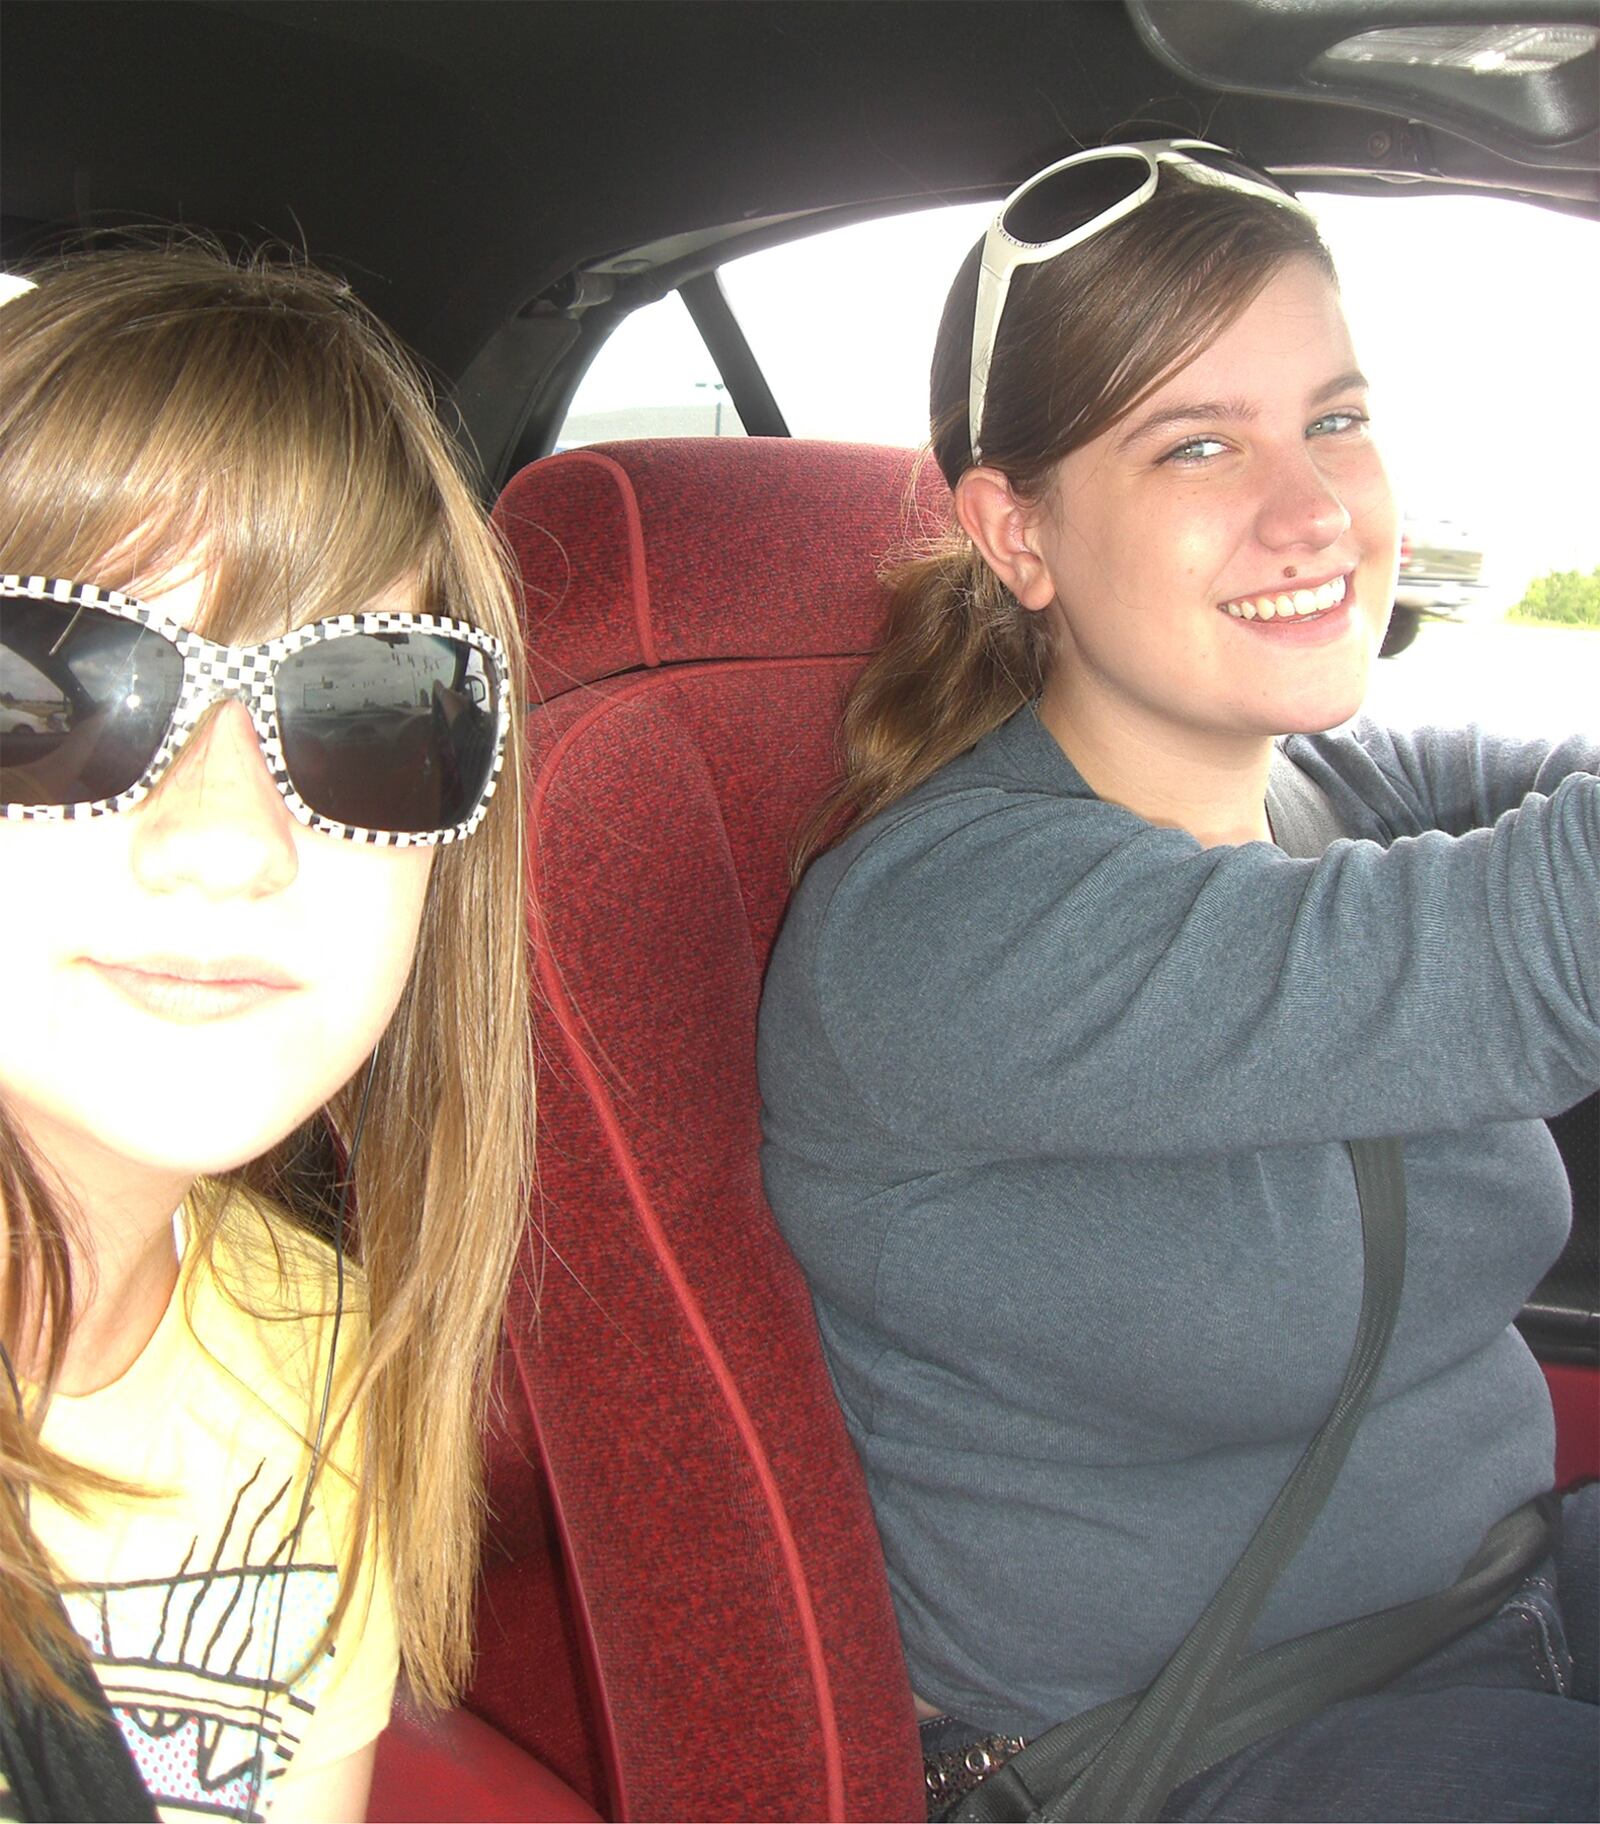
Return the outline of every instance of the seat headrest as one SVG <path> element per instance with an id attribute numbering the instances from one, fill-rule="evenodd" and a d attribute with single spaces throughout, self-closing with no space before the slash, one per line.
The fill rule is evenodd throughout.
<path id="1" fill-rule="evenodd" d="M 775 438 L 623 441 L 568 451 L 532 464 L 509 481 L 494 512 L 521 575 L 533 692 L 545 697 L 631 669 L 704 659 L 844 655 L 871 652 L 881 636 L 885 597 L 877 572 L 886 558 L 949 526 L 950 495 L 934 464 L 908 449 Z"/>

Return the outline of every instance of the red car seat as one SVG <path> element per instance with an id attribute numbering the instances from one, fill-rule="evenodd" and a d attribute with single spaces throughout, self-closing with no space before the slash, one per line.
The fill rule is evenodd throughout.
<path id="1" fill-rule="evenodd" d="M 869 1510 L 818 1350 L 807 1297 L 760 1195 L 752 1037 L 761 972 L 784 904 L 786 839 L 828 779 L 838 696 L 877 636 L 884 605 L 875 563 L 948 509 L 943 485 L 902 450 L 733 439 L 613 445 L 554 457 L 516 477 L 497 512 L 523 573 L 538 705 L 530 716 L 530 853 L 541 1103 L 537 1238 L 509 1311 L 500 1403 L 489 1445 L 493 1526 L 479 1609 L 479 1663 L 467 1710 L 426 1725 L 402 1709 L 381 1747 L 371 1815 L 390 1824 L 421 1817 L 583 1818 L 589 1802 L 610 1818 L 920 1818 L 923 1804 L 914 1727 Z M 1564 1482 L 1596 1472 L 1596 1375 L 1587 1367 L 1552 1365 Z"/>
<path id="2" fill-rule="evenodd" d="M 840 694 L 882 630 L 881 559 L 948 509 L 936 470 L 918 479 L 911 452 L 793 441 L 729 439 L 616 444 L 555 455 L 515 477 L 496 510 L 522 574 L 537 706 L 530 717 L 528 854 L 539 1076 L 539 1185 L 528 1273 L 508 1313 L 507 1423 L 491 1444 L 491 1501 L 498 1515 L 539 1514 L 545 1477 L 575 1596 L 572 1618 L 600 1729 L 600 1777 L 541 1707 L 521 1616 L 527 1565 L 505 1552 L 485 1582 L 474 1709 L 546 1760 L 615 1819 L 920 1819 L 925 1801 L 911 1701 L 865 1487 L 830 1386 L 806 1289 L 761 1192 L 754 1033 L 763 968 L 787 899 L 786 845 L 830 778 Z"/>

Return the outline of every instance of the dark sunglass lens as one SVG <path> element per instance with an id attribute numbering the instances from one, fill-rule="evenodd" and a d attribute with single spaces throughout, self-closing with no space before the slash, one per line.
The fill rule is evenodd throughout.
<path id="1" fill-rule="evenodd" d="M 360 634 L 317 642 L 289 656 L 278 667 L 276 684 L 279 727 L 286 766 L 298 795 L 315 811 L 332 821 L 383 832 L 418 834 L 450 829 L 465 821 L 480 801 L 493 769 L 496 729 L 495 676 L 491 660 L 475 647 L 441 634 L 399 632 Z"/>
<path id="2" fill-rule="evenodd" d="M 67 806 L 114 798 L 135 785 L 162 744 L 181 690 L 184 663 L 174 645 L 137 623 L 99 610 L 17 597 L 0 597 L 0 803 L 27 806 Z"/>
<path id="3" fill-rule="evenodd" d="M 1148 178 L 1150 168 L 1141 156 L 1122 154 L 1071 165 L 1035 183 L 1006 208 L 1002 226 L 1016 240 L 1029 246 L 1042 246 L 1058 239 L 1134 194 Z"/>

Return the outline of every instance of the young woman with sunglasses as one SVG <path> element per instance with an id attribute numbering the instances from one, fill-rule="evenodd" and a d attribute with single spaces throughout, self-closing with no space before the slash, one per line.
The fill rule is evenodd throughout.
<path id="1" fill-rule="evenodd" d="M 1600 745 L 1352 726 L 1391 606 L 1399 527 L 1329 259 L 1310 217 L 1269 179 L 1213 148 L 1173 142 L 1080 155 L 1022 186 L 954 281 L 932 365 L 933 451 L 953 491 L 958 530 L 896 573 L 888 637 L 846 706 L 844 781 L 810 826 L 807 869 L 773 958 L 760 1026 L 769 1197 L 811 1283 L 833 1375 L 873 1493 L 938 1805 L 983 1806 L 1022 1742 L 1079 1718 L 1089 1779 L 1124 1781 L 1128 1813 L 1039 1788 L 998 1815 L 1280 1818 L 1594 1816 L 1595 1794 L 1595 1490 L 1553 1524 L 1551 1400 L 1511 1321 L 1568 1232 L 1570 1192 L 1544 1122 L 1600 1081 Z M 1369 1199 L 1351 1159 L 1399 1140 L 1409 1225 L 1398 1317 L 1343 1462 L 1301 1539 L 1246 1547 L 1334 1406 L 1377 1268 L 1362 1261 Z M 1148 1688 L 1175 1666 L 1135 1714 L 1162 1719 L 1160 1781 L 1138 1770 L 1156 1751 L 1110 1705 Z M 1288 841 L 1308 788 L 1345 841 Z M 1340 1645 L 1317 1631 L 1374 1615 Z"/>
<path id="2" fill-rule="evenodd" d="M 0 1046 L 0 1341 L 0 1794 L 0 1816 L 359 1818 L 399 1665 L 422 1700 L 448 1700 L 467 1670 L 481 1500 L 477 1442 L 489 1360 L 520 1231 L 531 1106 L 523 1003 L 516 619 L 502 558 L 411 367 L 340 283 L 299 266 L 232 264 L 201 247 L 69 257 L 0 310 L 6 378 L 0 421 L 0 860 L 7 891 Z"/>

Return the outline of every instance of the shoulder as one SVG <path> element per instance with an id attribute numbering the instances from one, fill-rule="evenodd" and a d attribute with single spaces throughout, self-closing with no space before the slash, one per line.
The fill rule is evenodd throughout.
<path id="1" fill-rule="evenodd" d="M 813 865 L 795 895 L 766 986 L 773 1019 L 788 1019 L 813 997 L 854 1006 L 858 994 L 884 995 L 897 980 L 934 993 L 951 978 L 1014 953 L 1019 937 L 1091 932 L 1097 945 L 1111 927 L 1101 915 L 1112 897 L 1143 901 L 1154 887 L 1170 898 L 1172 879 L 1191 867 L 1207 875 L 1216 862 L 1187 832 L 1154 826 L 1130 811 L 1096 797 L 1029 706 L 888 810 L 859 827 Z"/>
<path id="2" fill-rule="evenodd" d="M 1051 878 L 1073 853 L 1084 860 L 1142 834 L 1166 835 L 1189 847 L 1197 846 L 1179 832 L 1157 832 L 1133 813 L 1098 799 L 1028 705 L 893 806 L 861 825 L 814 865 L 799 888 L 796 901 L 816 915 L 845 903 L 860 907 L 881 903 L 886 916 L 897 916 L 883 892 L 964 896 L 971 877 L 998 889 L 1007 869 L 1012 889 L 1023 886 L 1030 873 L 1030 853 L 1047 862 Z"/>

